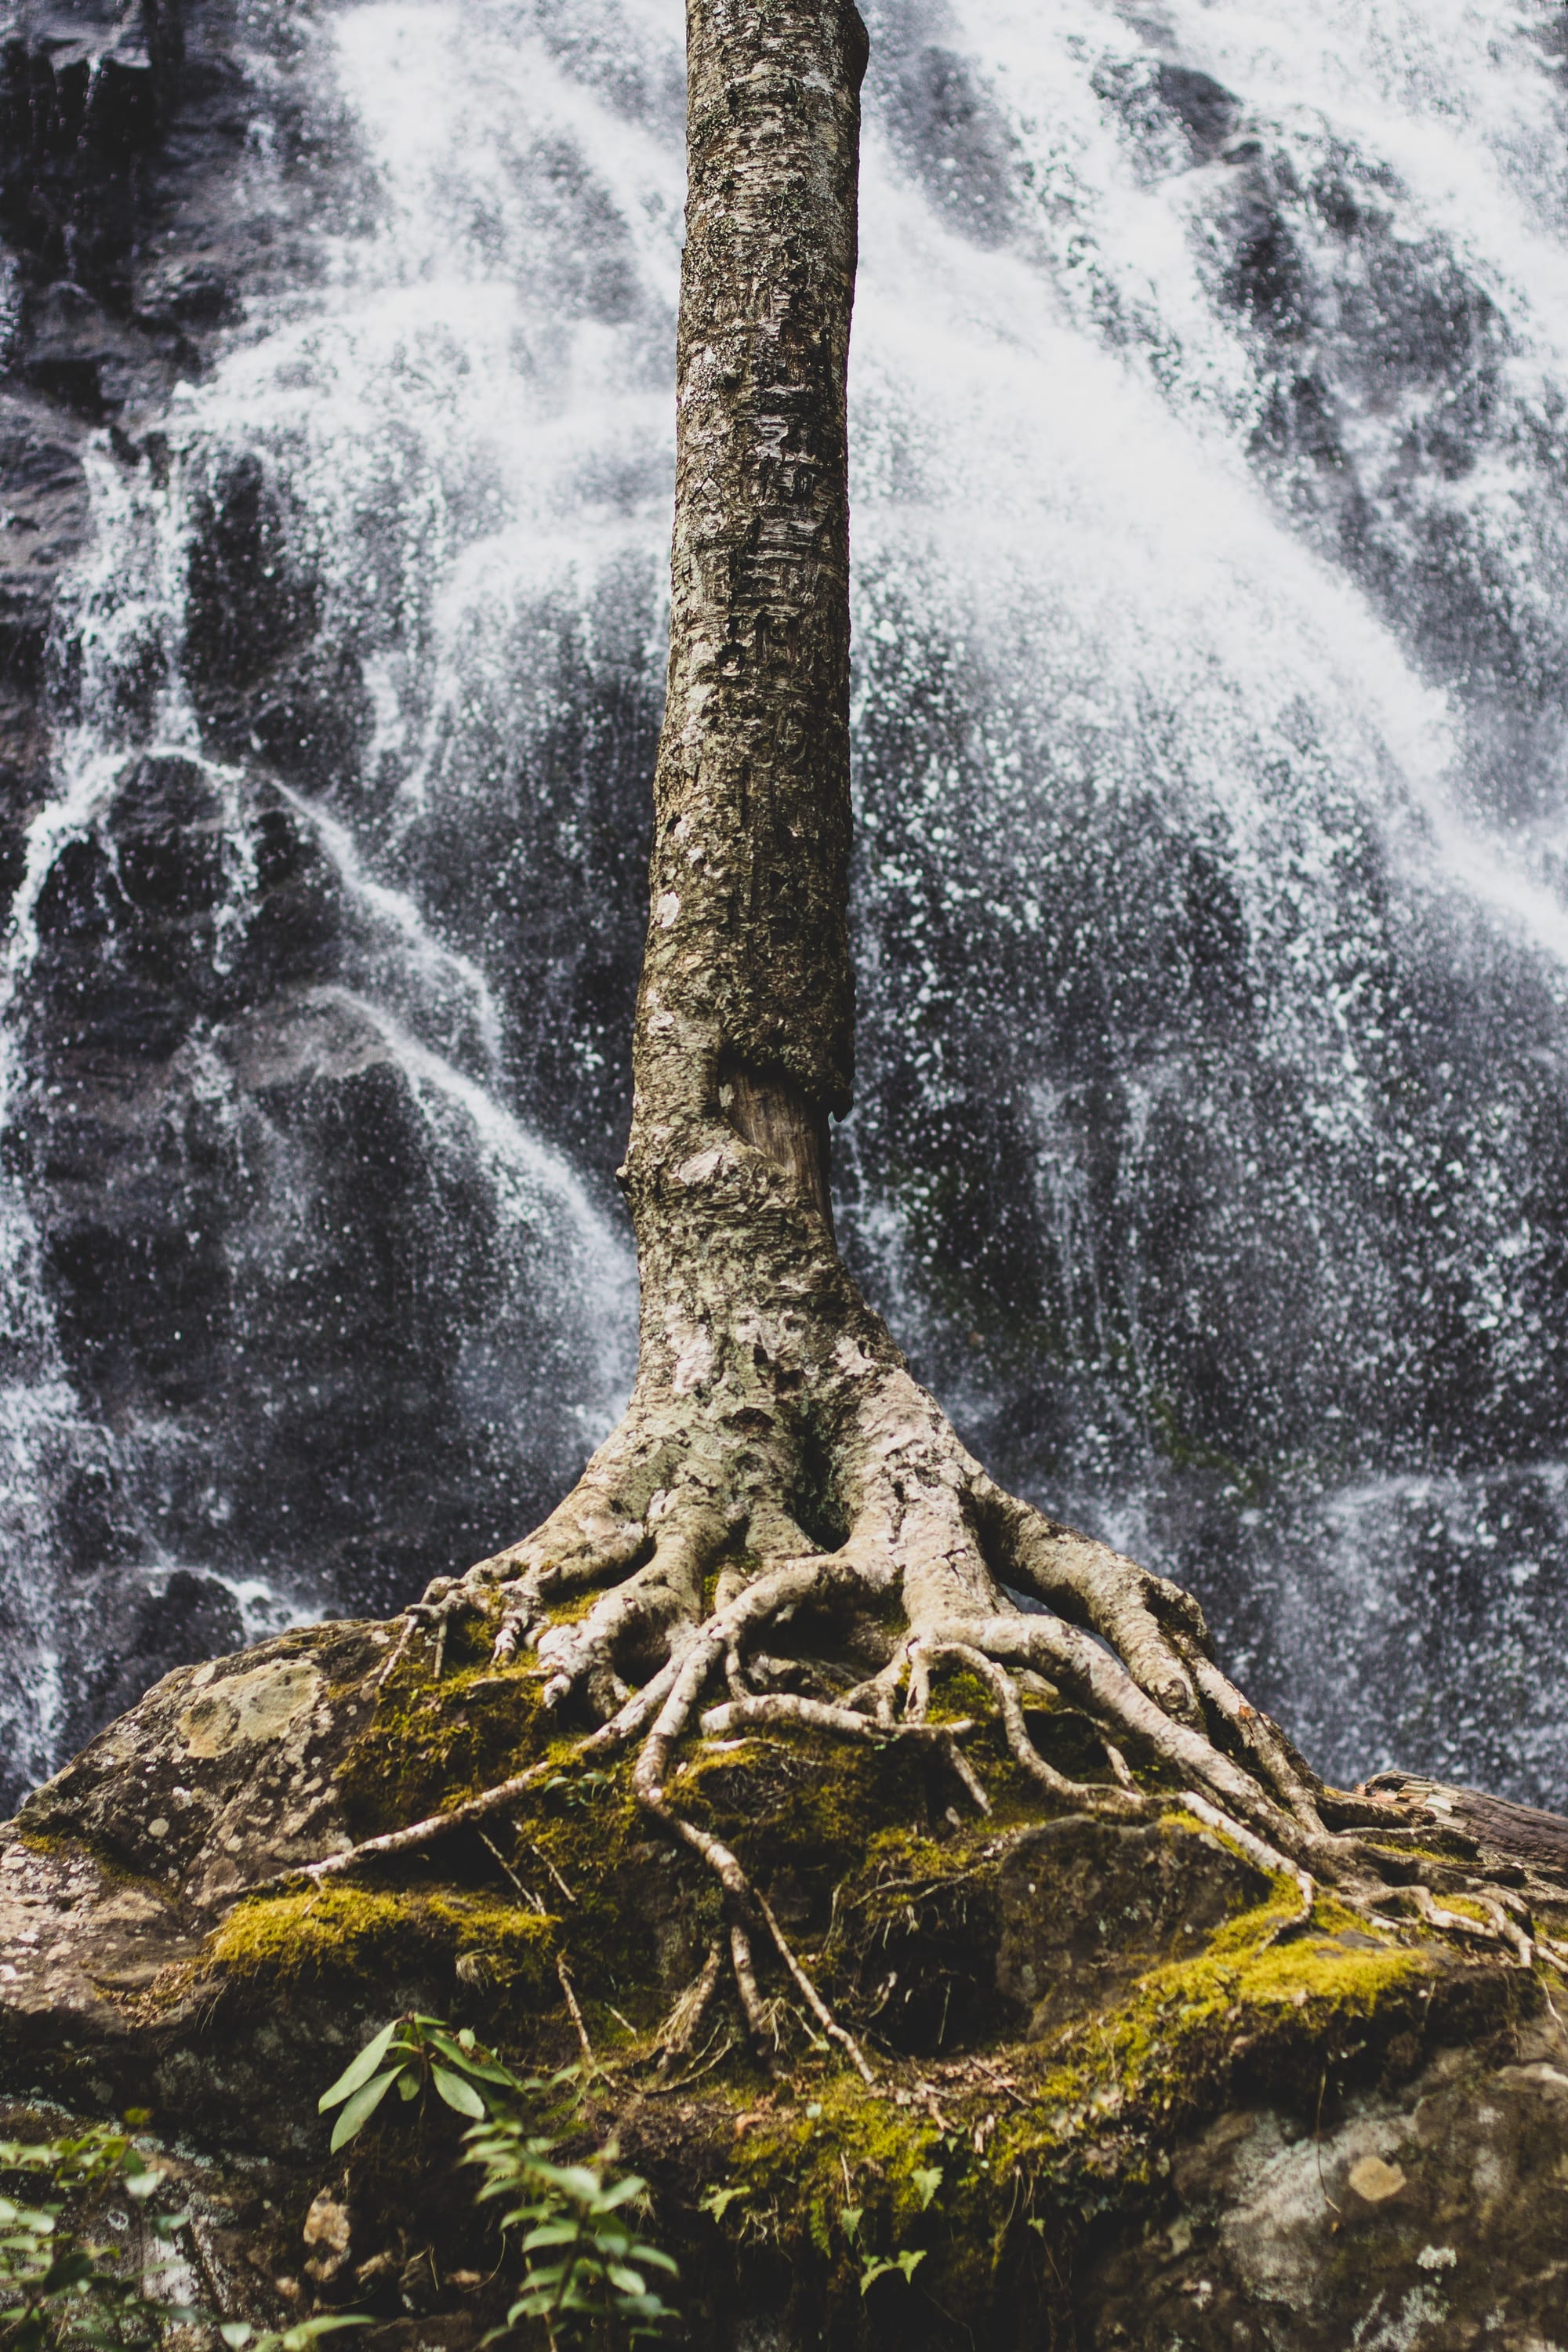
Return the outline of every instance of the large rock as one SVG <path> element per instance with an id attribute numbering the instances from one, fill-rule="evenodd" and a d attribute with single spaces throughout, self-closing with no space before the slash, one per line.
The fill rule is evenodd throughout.
<path id="1" fill-rule="evenodd" d="M 1325 1895 L 1302 1921 L 1297 1890 L 1172 1803 L 1148 1825 L 1042 1811 L 989 1734 L 972 1744 L 994 1810 L 962 1820 L 939 1759 L 773 1738 L 700 1744 L 670 1787 L 679 1806 L 734 1845 L 837 2009 L 874 2052 L 870 2089 L 801 2027 L 786 1980 L 763 1964 L 782 2055 L 776 2081 L 756 2069 L 722 1994 L 694 2054 L 661 2077 L 657 2034 L 721 1924 L 716 1882 L 639 1816 L 622 1766 L 585 1771 L 539 1712 L 537 1678 L 456 1646 L 441 1660 L 374 1623 L 322 1626 L 171 1675 L 23 1807 L 0 1859 L 0 2093 L 100 2113 L 133 2101 L 226 2180 L 238 2159 L 270 2162 L 271 2204 L 249 2207 L 252 2253 L 288 2309 L 357 2305 L 456 2347 L 492 2314 L 479 2282 L 494 2268 L 439 2126 L 377 2122 L 345 2160 L 329 2161 L 315 2096 L 374 2026 L 405 2008 L 443 2013 L 543 2069 L 578 2054 L 569 1987 L 596 2053 L 574 2128 L 588 2140 L 611 2136 L 655 2187 L 654 2228 L 679 2253 L 692 2341 L 727 2347 L 1034 2345 L 1068 2328 L 1087 2348 L 1431 2352 L 1476 2344 L 1541 2352 L 1563 2341 L 1562 2199 L 1568 2172 L 1568 2052 L 1550 1972 L 1488 1937 L 1466 1883 L 1511 1885 L 1548 1936 L 1568 1914 L 1563 1824 L 1417 1782 L 1387 1796 L 1386 1868 L 1398 1882 L 1418 1841 L 1468 1933 L 1355 1915 Z M 548 1753 L 556 1767 L 512 1807 L 313 1885 L 306 1866 L 486 1789 Z M 1033 1720 L 1046 1749 L 1081 1757 L 1082 1725 L 1059 1709 Z M 861 2293 L 863 2259 L 900 2252 L 921 2261 Z M 330 2259 L 300 2236 L 326 2200 L 336 2233 Z"/>

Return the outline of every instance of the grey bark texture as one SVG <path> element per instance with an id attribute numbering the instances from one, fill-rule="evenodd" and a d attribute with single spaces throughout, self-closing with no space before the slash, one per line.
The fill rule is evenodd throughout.
<path id="1" fill-rule="evenodd" d="M 688 203 L 678 351 L 677 476 L 668 698 L 656 777 L 650 919 L 637 1027 L 637 1154 L 648 1119 L 687 1105 L 711 1112 L 722 1062 L 786 1076 L 816 1116 L 849 1107 L 853 1003 L 847 936 L 849 624 L 846 383 L 856 262 L 859 91 L 868 43 L 852 0 L 692 0 L 688 21 Z"/>
<path id="2" fill-rule="evenodd" d="M 858 92 L 868 45 L 852 0 L 689 0 L 689 207 L 681 294 L 668 699 L 658 763 L 648 933 L 634 1038 L 635 1096 L 623 1180 L 636 1230 L 642 1297 L 638 1376 L 626 1418 L 547 1523 L 522 1543 L 426 1595 L 426 1612 L 480 1611 L 496 1621 L 499 1659 L 531 1644 L 548 1671 L 552 1704 L 584 1706 L 606 1737 L 647 1736 L 638 1789 L 657 1811 L 666 1759 L 700 1707 L 707 1675 L 722 1671 L 737 1704 L 765 1690 L 767 1627 L 800 1613 L 824 1626 L 837 1662 L 779 1703 L 837 1707 L 847 1721 L 919 1724 L 939 1660 L 979 1660 L 1016 1748 L 1023 1738 L 1016 1677 L 1042 1675 L 1281 1851 L 1333 1854 L 1310 1776 L 1209 1663 L 1201 1613 L 1178 1589 L 997 1490 L 919 1383 L 838 1257 L 827 1200 L 827 1119 L 849 1104 L 853 1004 L 847 937 L 849 604 L 846 381 L 856 261 Z M 1120 1778 L 1092 1801 L 1125 1813 L 1143 1804 L 1112 1745 Z M 596 1587 L 601 1596 L 568 1622 L 551 1622 L 562 1601 Z M 1022 1590 L 1046 1607 L 1026 1615 L 1012 1596 Z"/>

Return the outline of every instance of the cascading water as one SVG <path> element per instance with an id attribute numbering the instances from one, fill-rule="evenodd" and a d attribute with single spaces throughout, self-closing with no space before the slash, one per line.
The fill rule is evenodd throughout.
<path id="1" fill-rule="evenodd" d="M 919 1362 L 998 1474 L 1198 1589 L 1234 1669 L 1331 1770 L 1402 1762 L 1568 1800 L 1568 871 L 1563 773 L 1568 662 L 1568 190 L 1561 11 L 1548 5 L 1149 5 L 890 0 L 872 12 L 853 405 L 860 1081 L 836 1169 L 846 1245 Z M 138 1691 L 138 1661 L 221 1645 L 290 1613 L 391 1604 L 527 1528 L 612 1417 L 631 1372 L 634 1287 L 615 1195 L 661 671 L 681 180 L 680 14 L 664 0 L 391 0 L 321 12 L 268 71 L 321 127 L 333 196 L 295 269 L 267 279 L 212 373 L 97 453 L 95 533 L 56 624 L 57 799 L 34 824 L 6 969 L 8 1378 L 7 1714 L 19 1780 Z M 250 202 L 289 203 L 263 95 L 251 130 Z"/>

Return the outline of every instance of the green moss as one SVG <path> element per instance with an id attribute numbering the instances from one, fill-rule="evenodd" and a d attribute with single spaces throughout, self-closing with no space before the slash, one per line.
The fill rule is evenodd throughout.
<path id="1" fill-rule="evenodd" d="M 373 1711 L 345 1754 L 337 1776 L 353 1828 L 361 1836 L 408 1823 L 450 1807 L 520 1770 L 542 1746 L 539 1679 L 535 1675 L 498 1669 L 487 1663 L 449 1673 L 437 1682 L 421 1671 L 417 1662 L 379 1692 Z"/>
<path id="2" fill-rule="evenodd" d="M 692 1753 L 671 1786 L 679 1811 L 730 1842 L 746 1864 L 772 1875 L 785 1872 L 802 1874 L 820 1891 L 825 1907 L 834 1884 L 880 1835 L 924 1832 L 959 1792 L 945 1765 L 910 1742 L 873 1746 L 794 1733 L 752 1738 L 739 1747 L 708 1744 Z"/>
<path id="3" fill-rule="evenodd" d="M 729 2175 L 744 2188 L 739 2227 L 810 2247 L 825 2267 L 826 2293 L 858 2294 L 861 2254 L 922 2250 L 921 2289 L 948 2309 L 984 2310 L 1016 2265 L 1039 2254 L 1026 2228 L 1036 2218 L 1056 2237 L 1070 2236 L 1092 2211 L 1159 2192 L 1166 2149 L 1233 2095 L 1239 2065 L 1252 2081 L 1315 2073 L 1342 2023 L 1354 2021 L 1358 2047 L 1406 2025 L 1430 1973 L 1421 1957 L 1392 1941 L 1376 1950 L 1347 1946 L 1316 1918 L 1308 1932 L 1281 1936 L 1298 1910 L 1295 1889 L 1285 1883 L 1268 1902 L 1221 1927 L 1199 1958 L 1151 1969 L 1117 2003 L 1099 2010 L 1045 2045 L 990 2045 L 975 2062 L 956 2055 L 933 2084 L 907 2063 L 869 2092 L 848 2072 L 823 2075 L 804 2105 L 759 2120 L 739 2144 Z M 864 2212 L 852 2244 L 843 2222 L 845 2208 Z M 939 1872 L 945 1849 L 910 1853 Z"/>
<path id="4" fill-rule="evenodd" d="M 384 1980 L 405 1977 L 417 1967 L 470 1953 L 481 1954 L 498 1979 L 541 1987 L 549 1973 L 555 1922 L 523 1907 L 444 1887 L 396 1893 L 355 1885 L 251 1899 L 238 1905 L 208 1941 L 207 1958 L 231 1976 L 292 1981 L 308 1977 Z"/>
<path id="5" fill-rule="evenodd" d="M 971 1669 L 945 1670 L 935 1682 L 929 1718 L 935 1722 L 967 1720 L 988 1724 L 996 1710 L 993 1693 Z"/>

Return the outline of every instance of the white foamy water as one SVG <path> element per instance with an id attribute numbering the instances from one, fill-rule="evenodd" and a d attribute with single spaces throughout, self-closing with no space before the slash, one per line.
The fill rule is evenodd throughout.
<path id="1" fill-rule="evenodd" d="M 872 12 L 852 395 L 861 1082 L 837 1163 L 845 1227 L 865 1279 L 999 1471 L 1199 1586 L 1237 1664 L 1335 1770 L 1423 1761 L 1534 1793 L 1568 1793 L 1558 1634 L 1568 1602 L 1563 1203 L 1568 1200 L 1568 858 L 1563 792 L 1568 346 L 1561 58 L 1548 6 L 1018 5 L 890 0 Z M 210 1339 L 200 1411 L 143 1335 L 109 1373 L 63 1311 L 47 1166 L 29 1164 L 9 1215 L 37 1373 L 12 1458 L 32 1592 L 68 1586 L 72 1534 L 49 1515 L 67 1466 L 109 1450 L 124 1575 L 256 1576 L 290 1605 L 379 1604 L 546 1503 L 611 1417 L 630 1377 L 634 1285 L 613 1192 L 663 647 L 681 189 L 680 10 L 659 0 L 560 11 L 503 0 L 342 8 L 312 20 L 299 72 L 339 123 L 353 225 L 319 232 L 310 282 L 260 299 L 212 376 L 133 430 L 164 436 L 167 462 L 100 460 L 98 542 L 60 625 L 84 662 L 61 688 L 60 801 L 37 830 L 8 1015 L 26 1087 L 68 1057 L 57 929 L 32 935 L 73 844 L 97 844 L 110 946 L 142 989 L 170 906 L 195 908 L 155 1021 L 170 1108 L 123 1147 L 147 1184 L 185 1187 L 156 1263 L 170 1298 L 189 1272 Z M 163 826 L 219 842 L 212 875 L 140 882 Z M 316 1464 L 285 1530 L 262 1507 L 268 1465 Z M 65 1715 L 13 1709 L 31 1771 Z M 58 1660 L 57 1603 L 39 1599 L 22 1648 Z M 428 1506 L 405 1458 L 429 1444 Z"/>

